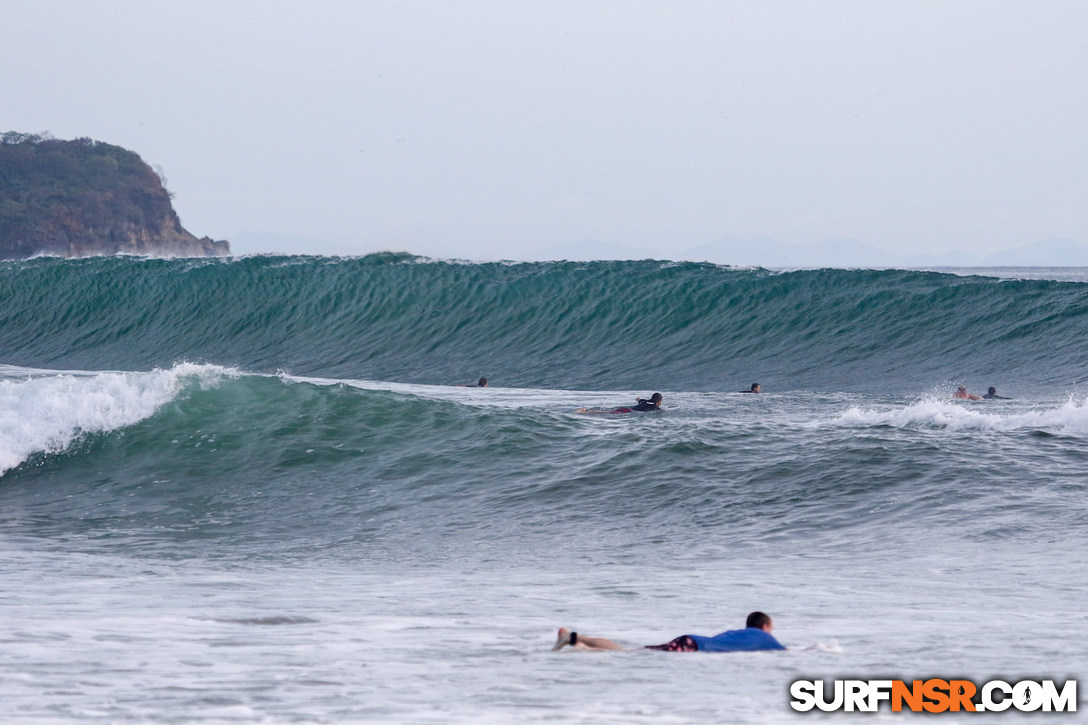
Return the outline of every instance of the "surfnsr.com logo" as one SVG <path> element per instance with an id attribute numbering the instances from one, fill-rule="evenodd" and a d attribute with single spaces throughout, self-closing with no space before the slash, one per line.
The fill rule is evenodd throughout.
<path id="1" fill-rule="evenodd" d="M 925 680 L 833 680 L 830 687 L 822 680 L 796 680 L 790 686 L 791 708 L 804 713 L 816 709 L 823 711 L 876 712 L 885 701 L 893 712 L 907 711 L 936 713 L 951 712 L 1001 712 L 1009 710 L 1024 712 L 1075 712 L 1077 703 L 1077 680 L 1068 680 L 1059 687 L 1053 680 L 1024 680 L 1014 683 L 994 679 L 979 686 L 969 680 L 957 679 L 948 680 L 932 678 Z"/>

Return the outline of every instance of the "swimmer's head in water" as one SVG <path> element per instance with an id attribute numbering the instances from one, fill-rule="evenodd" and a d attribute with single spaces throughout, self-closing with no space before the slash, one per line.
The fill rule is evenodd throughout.
<path id="1" fill-rule="evenodd" d="M 480 377 L 478 383 L 478 387 L 487 387 L 488 383 L 488 381 L 486 377 Z"/>
<path id="2" fill-rule="evenodd" d="M 991 395 L 995 395 L 996 393 L 996 388 L 992 386 L 988 388 L 988 394 Z"/>
<path id="3" fill-rule="evenodd" d="M 651 396 L 651 400 L 656 406 L 660 404 L 663 398 L 660 393 L 655 393 Z"/>

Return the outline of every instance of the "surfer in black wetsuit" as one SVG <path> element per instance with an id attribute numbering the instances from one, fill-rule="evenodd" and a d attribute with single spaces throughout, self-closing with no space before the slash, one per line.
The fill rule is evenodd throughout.
<path id="1" fill-rule="evenodd" d="M 662 395 L 659 393 L 654 393 L 649 400 L 641 398 L 637 399 L 637 405 L 630 410 L 637 412 L 656 412 L 661 410 Z"/>
<path id="2" fill-rule="evenodd" d="M 459 387 L 487 387 L 488 383 L 488 379 L 485 377 L 480 377 L 476 385 L 459 385 Z"/>
<path id="3" fill-rule="evenodd" d="M 743 390 L 737 392 L 746 393 L 761 393 L 761 387 L 759 383 L 752 383 L 750 390 Z"/>
<path id="4" fill-rule="evenodd" d="M 1008 400 L 1009 398 L 1002 396 L 996 394 L 996 388 L 992 386 L 988 388 L 988 393 L 982 396 L 983 399 L 991 399 Z"/>
<path id="5" fill-rule="evenodd" d="M 628 407 L 621 407 L 609 410 L 584 408 L 578 408 L 573 412 L 588 414 L 622 414 L 634 412 L 660 412 L 662 409 L 661 404 L 663 397 L 660 393 L 655 393 L 648 399 L 638 398 L 636 406 Z"/>

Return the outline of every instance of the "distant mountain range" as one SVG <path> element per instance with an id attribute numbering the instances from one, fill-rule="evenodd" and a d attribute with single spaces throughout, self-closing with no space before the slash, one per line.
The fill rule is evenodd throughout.
<path id="1" fill-rule="evenodd" d="M 828 239 L 813 243 L 797 245 L 784 244 L 766 237 L 741 238 L 730 235 L 713 243 L 692 247 L 666 256 L 673 261 L 702 261 L 735 266 L 758 266 L 768 268 L 795 267 L 886 267 L 907 268 L 930 267 L 998 267 L 1003 266 L 1088 267 L 1088 244 L 1069 239 L 1047 239 L 1013 249 L 986 255 L 977 255 L 960 251 L 952 251 L 941 254 L 898 254 L 852 239 Z M 548 248 L 531 257 L 537 260 L 570 260 L 663 258 L 661 254 L 608 242 L 585 241 Z"/>

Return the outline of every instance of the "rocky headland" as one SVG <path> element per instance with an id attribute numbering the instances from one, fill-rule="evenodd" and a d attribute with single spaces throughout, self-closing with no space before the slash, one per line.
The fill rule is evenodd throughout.
<path id="1" fill-rule="evenodd" d="M 157 257 L 198 257 L 231 255 L 228 242 L 197 237 L 183 228 L 160 176 L 133 151 L 85 138 L 66 141 L 10 131 L 0 136 L 0 259 L 22 259 L 42 255 L 68 257 L 124 254 Z"/>

